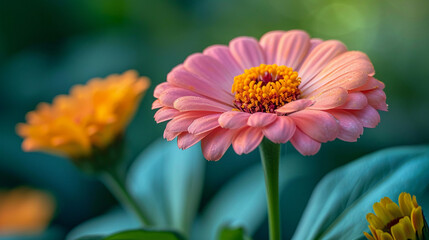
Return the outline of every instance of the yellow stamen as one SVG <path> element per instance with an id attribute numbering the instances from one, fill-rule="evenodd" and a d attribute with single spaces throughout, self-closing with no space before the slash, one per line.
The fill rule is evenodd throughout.
<path id="1" fill-rule="evenodd" d="M 234 82 L 232 86 L 232 93 L 235 93 L 235 105 L 239 110 L 250 113 L 259 112 L 264 112 L 273 113 L 274 110 L 290 102 L 295 100 L 299 97 L 300 91 L 298 88 L 301 82 L 301 78 L 298 77 L 298 73 L 291 68 L 285 66 L 269 65 L 262 64 L 258 67 L 255 67 L 245 70 L 243 74 L 239 75 L 234 78 Z"/>

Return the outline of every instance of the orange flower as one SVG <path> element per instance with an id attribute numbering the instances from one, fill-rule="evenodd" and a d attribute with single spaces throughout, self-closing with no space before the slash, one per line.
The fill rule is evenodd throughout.
<path id="1" fill-rule="evenodd" d="M 18 124 L 17 129 L 18 134 L 24 138 L 22 145 L 23 151 L 41 151 L 64 156 L 74 159 L 90 157 L 95 150 L 103 150 L 121 136 L 136 110 L 142 96 L 151 83 L 146 77 L 139 77 L 136 71 L 128 71 L 120 75 L 111 75 L 104 79 L 96 78 L 91 80 L 85 85 L 77 85 L 72 88 L 69 95 L 61 95 L 56 97 L 52 104 L 42 103 L 38 105 L 36 110 L 28 113 L 26 117 L 27 124 Z"/>
<path id="2" fill-rule="evenodd" d="M 47 227 L 53 216 L 55 205 L 53 198 L 48 194 L 32 189 L 22 187 L 6 192 L 0 192 L 0 234 L 33 233 L 37 233 L 42 231 Z"/>

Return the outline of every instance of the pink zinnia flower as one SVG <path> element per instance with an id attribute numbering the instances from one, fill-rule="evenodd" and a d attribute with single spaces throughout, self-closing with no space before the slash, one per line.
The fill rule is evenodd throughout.
<path id="1" fill-rule="evenodd" d="M 364 53 L 357 51 L 348 51 L 344 44 L 335 40 L 324 41 L 310 37 L 306 32 L 298 30 L 290 31 L 275 31 L 265 34 L 259 41 L 250 37 L 239 37 L 232 40 L 228 46 L 220 45 L 210 46 L 201 53 L 194 53 L 169 73 L 166 82 L 158 84 L 153 95 L 157 98 L 153 104 L 153 109 L 161 108 L 155 113 L 155 119 L 158 123 L 169 120 L 163 136 L 170 141 L 177 137 L 179 148 L 186 149 L 201 141 L 202 152 L 207 160 L 219 160 L 231 144 L 237 154 L 249 153 L 259 145 L 264 136 L 275 143 L 285 143 L 289 141 L 302 155 L 312 155 L 318 152 L 322 143 L 338 138 L 350 142 L 356 141 L 363 132 L 363 128 L 373 128 L 381 121 L 377 110 L 387 111 L 386 99 L 383 83 L 373 77 L 375 72 L 372 63 Z"/>

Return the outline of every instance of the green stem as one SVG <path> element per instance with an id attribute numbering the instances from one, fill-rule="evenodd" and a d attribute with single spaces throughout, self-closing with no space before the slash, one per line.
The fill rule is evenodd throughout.
<path id="1" fill-rule="evenodd" d="M 116 169 L 109 169 L 111 170 L 106 170 L 102 176 L 103 181 L 106 186 L 122 205 L 130 212 L 134 213 L 143 226 L 153 225 L 147 216 L 147 215 L 141 208 L 130 194 L 126 187 L 123 179 Z"/>
<path id="2" fill-rule="evenodd" d="M 269 228 L 270 240 L 281 240 L 280 225 L 280 220 L 279 197 L 279 168 L 280 148 L 280 144 L 276 144 L 265 138 L 260 145 L 260 154 L 265 176 L 266 191 L 267 197 L 268 214 L 269 220 Z"/>

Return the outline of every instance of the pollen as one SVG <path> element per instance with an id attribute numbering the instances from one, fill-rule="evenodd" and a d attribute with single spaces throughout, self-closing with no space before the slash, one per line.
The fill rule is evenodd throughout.
<path id="1" fill-rule="evenodd" d="M 274 110 L 284 105 L 297 99 L 300 94 L 299 86 L 302 78 L 298 77 L 298 73 L 291 68 L 286 66 L 268 65 L 262 64 L 258 67 L 255 67 L 245 70 L 243 74 L 236 76 L 231 90 L 235 95 L 234 104 L 237 110 L 250 113 L 261 112 L 274 113 Z"/>

